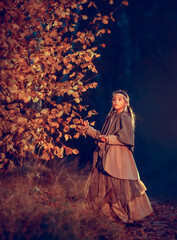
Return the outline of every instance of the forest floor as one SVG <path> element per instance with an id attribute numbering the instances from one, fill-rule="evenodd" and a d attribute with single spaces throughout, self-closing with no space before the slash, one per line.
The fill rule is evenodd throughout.
<path id="1" fill-rule="evenodd" d="M 153 216 L 146 217 L 143 221 L 138 221 L 131 224 L 124 224 L 120 222 L 114 222 L 99 214 L 88 209 L 88 207 L 83 195 L 83 186 L 88 176 L 89 168 L 79 171 L 76 163 L 71 162 L 56 165 L 49 169 L 43 166 L 32 166 L 26 165 L 12 172 L 0 175 L 0 239 L 5 240 L 96 240 L 137 240 L 141 239 L 156 240 L 172 240 L 177 239 L 177 203 L 174 201 L 160 201 L 157 199 L 150 199 L 154 212 Z"/>

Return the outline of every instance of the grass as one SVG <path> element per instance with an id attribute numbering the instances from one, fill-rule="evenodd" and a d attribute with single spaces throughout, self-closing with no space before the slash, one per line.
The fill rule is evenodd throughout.
<path id="1" fill-rule="evenodd" d="M 25 165 L 13 171 L 0 176 L 0 239 L 5 240 L 14 240 L 18 239 L 31 240 L 35 239 L 47 240 L 60 239 L 64 240 L 95 239 L 103 240 L 110 239 L 119 239 L 117 224 L 110 221 L 106 218 L 97 214 L 89 209 L 85 200 L 83 192 L 84 185 L 88 175 L 88 168 L 79 171 L 77 165 L 77 160 L 69 162 L 65 160 L 65 162 L 61 162 L 49 168 L 42 166 L 33 166 Z"/>
<path id="2" fill-rule="evenodd" d="M 87 179 L 90 167 L 89 165 L 81 170 L 78 167 L 78 159 L 76 158 L 72 161 L 65 159 L 61 162 L 57 162 L 53 161 L 50 168 L 35 165 L 32 167 L 26 164 L 12 172 L 0 175 L 0 240 L 133 240 L 154 239 L 158 240 L 169 239 L 176 239 L 177 235 L 176 229 L 177 215 L 177 205 L 170 202 L 165 204 L 155 201 L 151 201 L 155 215 L 142 221 L 129 226 L 119 222 L 113 222 L 104 216 L 90 209 L 87 204 L 84 197 L 84 186 Z"/>

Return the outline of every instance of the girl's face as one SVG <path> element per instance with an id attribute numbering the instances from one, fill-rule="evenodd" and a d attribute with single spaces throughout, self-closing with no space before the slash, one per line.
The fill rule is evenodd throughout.
<path id="1" fill-rule="evenodd" d="M 127 103 L 126 103 L 123 95 L 118 93 L 119 94 L 115 94 L 112 99 L 112 105 L 113 107 L 117 112 L 118 113 L 122 112 L 127 105 Z"/>

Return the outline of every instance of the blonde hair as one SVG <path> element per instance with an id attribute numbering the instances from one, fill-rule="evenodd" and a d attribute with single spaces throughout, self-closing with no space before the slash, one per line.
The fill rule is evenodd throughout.
<path id="1" fill-rule="evenodd" d="M 127 105 L 124 110 L 127 112 L 128 112 L 128 113 L 131 118 L 133 129 L 135 129 L 135 114 L 130 106 L 130 99 L 128 94 L 123 90 L 116 90 L 118 91 L 114 91 L 112 95 L 113 95 L 113 98 L 116 94 L 120 94 L 123 95 L 124 99 L 127 104 Z M 113 114 L 114 112 L 114 110 L 112 106 L 108 115 L 109 116 Z"/>

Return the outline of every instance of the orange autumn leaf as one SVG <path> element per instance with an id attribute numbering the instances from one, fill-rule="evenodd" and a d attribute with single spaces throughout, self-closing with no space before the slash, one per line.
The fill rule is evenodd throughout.
<path id="1" fill-rule="evenodd" d="M 123 2 L 122 0 L 122 4 L 126 6 L 130 5 L 129 4 L 128 1 L 124 0 Z"/>
<path id="2" fill-rule="evenodd" d="M 108 24 L 109 23 L 107 19 L 102 19 L 103 24 Z"/>
<path id="3" fill-rule="evenodd" d="M 79 152 L 77 149 L 73 149 L 72 152 L 72 153 L 76 155 L 80 153 Z"/>
<path id="4" fill-rule="evenodd" d="M 46 160 L 46 161 L 50 160 L 50 158 L 49 154 L 45 151 L 42 155 L 41 158 Z"/>
<path id="5" fill-rule="evenodd" d="M 47 114 L 49 111 L 49 109 L 47 108 L 45 108 L 41 110 L 42 115 L 43 114 Z"/>
<path id="6" fill-rule="evenodd" d="M 94 121 L 89 124 L 92 126 L 94 126 L 95 125 L 95 121 Z"/>
<path id="7" fill-rule="evenodd" d="M 69 31 L 72 32 L 76 31 L 75 30 L 75 28 L 73 27 L 69 27 Z"/>
<path id="8" fill-rule="evenodd" d="M 77 132 L 74 136 L 74 138 L 78 139 L 80 135 L 79 131 L 78 134 Z"/>
<path id="9" fill-rule="evenodd" d="M 55 145 L 54 154 L 60 158 L 63 158 L 64 148 L 63 147 L 59 148 L 60 147 L 56 146 Z"/>
<path id="10" fill-rule="evenodd" d="M 90 110 L 88 113 L 88 115 L 89 117 L 93 115 L 97 115 L 98 113 L 94 110 Z"/>
<path id="11" fill-rule="evenodd" d="M 21 92 L 18 94 L 18 98 L 22 100 L 26 103 L 30 101 L 31 100 L 31 96 L 27 93 L 23 92 Z"/>
<path id="12" fill-rule="evenodd" d="M 110 5 L 114 4 L 114 1 L 112 0 L 110 0 L 109 3 L 110 4 L 112 4 Z"/>
<path id="13" fill-rule="evenodd" d="M 97 71 L 94 60 L 101 55 L 97 53 L 96 39 L 106 33 L 110 33 L 108 29 L 101 29 L 102 23 L 107 24 L 112 15 L 106 16 L 102 16 L 94 2 L 86 0 L 72 1 L 60 1 L 50 0 L 50 4 L 46 4 L 45 1 L 22 1 L 15 1 L 9 0 L 7 4 L 3 4 L 3 18 L 0 24 L 2 35 L 1 67 L 0 96 L 1 103 L 0 110 L 2 115 L 0 127 L 0 146 L 4 148 L 5 154 L 9 151 L 13 159 L 17 159 L 18 165 L 23 164 L 23 159 L 31 157 L 36 161 L 51 160 L 56 156 L 61 157 L 71 154 L 78 154 L 78 150 L 72 148 L 67 146 L 69 139 L 77 139 L 82 135 L 80 127 L 80 119 L 82 119 L 82 111 L 87 111 L 87 106 L 81 105 L 82 98 L 86 91 L 96 87 L 97 83 L 90 83 L 90 72 L 97 73 Z M 89 10 L 87 15 L 86 7 L 94 7 L 95 15 L 92 22 L 89 23 L 89 30 L 78 25 L 79 20 L 87 21 L 90 17 Z M 9 166 L 13 166 L 13 162 L 7 159 Z M 95 114 L 89 112 L 89 116 Z M 59 144 L 58 149 L 55 143 Z M 114 0 L 109 0 L 111 4 Z"/>
<path id="14" fill-rule="evenodd" d="M 20 124 L 25 124 L 27 122 L 27 118 L 21 117 L 20 116 L 17 120 L 17 123 Z"/>
<path id="15" fill-rule="evenodd" d="M 89 19 L 88 18 L 88 16 L 86 15 L 82 15 L 82 19 L 85 20 Z"/>

